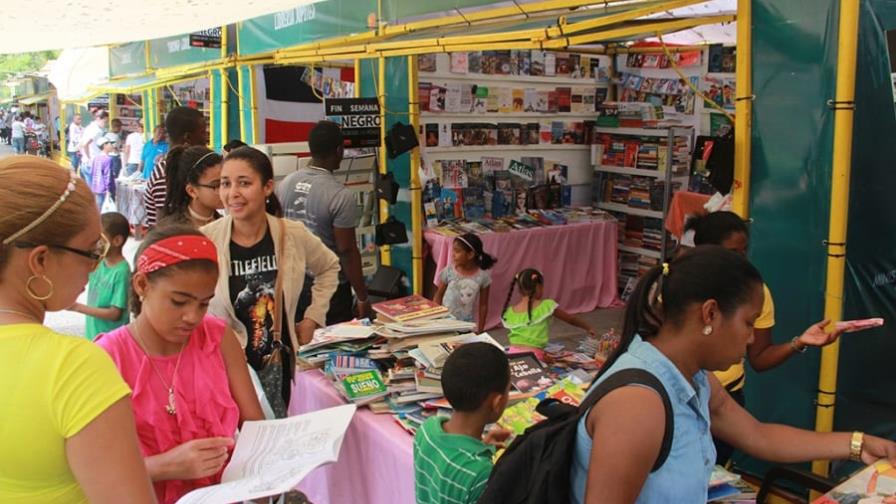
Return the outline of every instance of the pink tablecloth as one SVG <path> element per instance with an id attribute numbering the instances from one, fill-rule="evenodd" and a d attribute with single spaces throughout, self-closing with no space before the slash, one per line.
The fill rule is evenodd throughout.
<path id="1" fill-rule="evenodd" d="M 366 504 L 394 503 L 399 504 L 413 504 L 415 500 L 413 457 L 413 438 L 388 415 L 377 415 L 364 408 L 357 411 L 346 433 L 337 463 L 320 467 L 309 474 L 297 487 L 308 496 L 312 504 L 335 504 L 339 503 Z M 297 373 L 288 412 L 291 416 L 345 404 L 344 400 L 319 370 Z"/>
<path id="2" fill-rule="evenodd" d="M 500 327 L 503 305 L 515 274 L 525 268 L 535 268 L 545 276 L 544 296 L 557 301 L 562 310 L 573 313 L 582 313 L 613 305 L 617 299 L 617 227 L 615 222 L 600 221 L 511 231 L 504 233 L 487 233 L 480 235 L 486 252 L 496 257 L 497 263 L 490 271 L 492 279 L 486 328 Z M 431 249 L 436 266 L 436 283 L 440 272 L 451 262 L 451 245 L 454 238 L 429 231 L 424 236 Z"/>

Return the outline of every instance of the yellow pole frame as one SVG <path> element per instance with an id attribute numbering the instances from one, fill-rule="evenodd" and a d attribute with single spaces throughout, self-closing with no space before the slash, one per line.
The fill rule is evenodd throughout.
<path id="1" fill-rule="evenodd" d="M 109 93 L 109 108 L 108 112 L 109 116 L 109 124 L 114 119 L 118 118 L 117 107 L 117 99 L 116 101 L 117 93 Z"/>
<path id="2" fill-rule="evenodd" d="M 217 123 L 215 111 L 216 91 L 215 80 L 212 71 L 207 72 L 207 77 L 209 81 L 210 93 L 209 116 L 209 124 L 208 131 L 210 132 L 208 142 L 208 146 L 210 149 L 214 149 L 214 139 L 216 132 Z"/>
<path id="3" fill-rule="evenodd" d="M 228 69 L 221 69 L 219 71 L 221 75 L 221 89 L 222 97 L 220 110 L 221 108 L 221 143 L 222 147 L 228 141 L 229 131 L 229 84 Z"/>
<path id="4" fill-rule="evenodd" d="M 385 68 L 386 62 L 385 57 L 381 55 L 378 59 L 377 94 L 378 101 L 380 105 L 380 137 L 381 145 L 379 149 L 379 174 L 386 175 L 388 171 L 387 164 L 387 155 L 385 138 L 386 134 L 386 87 Z M 391 265 L 391 248 L 388 244 L 380 247 L 380 263 L 387 266 Z M 389 218 L 389 205 L 387 201 L 379 199 L 379 222 L 383 223 Z"/>
<path id="5" fill-rule="evenodd" d="M 752 107 L 753 103 L 752 90 L 752 1 L 739 1 L 737 15 L 737 47 L 736 70 L 736 85 L 737 95 L 735 105 L 735 159 L 732 210 L 744 219 L 748 218 L 751 170 L 751 153 Z"/>
<path id="6" fill-rule="evenodd" d="M 59 138 L 59 144 L 61 152 L 60 159 L 64 162 L 70 164 L 68 157 L 66 133 L 68 129 L 66 124 L 67 119 L 66 110 L 67 106 L 63 103 L 57 100 L 59 107 L 59 123 L 60 127 L 58 132 Z"/>
<path id="7" fill-rule="evenodd" d="M 422 295 L 423 289 L 423 215 L 422 190 L 420 180 L 420 152 L 418 148 L 410 150 L 410 182 L 412 229 L 412 277 L 413 293 Z M 420 108 L 418 92 L 418 72 L 416 56 L 407 56 L 408 70 L 409 123 L 419 135 L 420 129 Z"/>
<path id="8" fill-rule="evenodd" d="M 838 35 L 838 50 L 835 99 L 831 105 L 834 111 L 834 123 L 830 211 L 824 317 L 834 323 L 841 321 L 846 260 L 846 250 L 854 113 L 856 63 L 860 7 L 859 0 L 841 0 Z M 816 432 L 831 432 L 833 425 L 838 371 L 839 341 L 822 348 L 817 401 Z M 827 476 L 829 469 L 828 461 L 819 460 L 813 462 L 813 472 Z"/>
<path id="9" fill-rule="evenodd" d="M 249 67 L 249 84 L 250 106 L 251 106 L 250 113 L 251 121 L 253 125 L 251 137 L 249 143 L 253 145 L 258 144 L 258 138 L 259 126 L 257 114 L 257 97 L 255 93 L 255 65 Z"/>
<path id="10" fill-rule="evenodd" d="M 236 66 L 237 72 L 237 76 L 238 102 L 239 106 L 240 140 L 245 142 L 247 140 L 246 135 L 246 122 L 245 117 L 246 103 L 244 87 L 245 84 L 243 74 L 244 70 L 246 67 L 242 65 Z"/>
<path id="11" fill-rule="evenodd" d="M 356 99 L 361 97 L 361 61 L 357 58 L 353 60 L 354 74 L 354 91 L 353 95 Z"/>

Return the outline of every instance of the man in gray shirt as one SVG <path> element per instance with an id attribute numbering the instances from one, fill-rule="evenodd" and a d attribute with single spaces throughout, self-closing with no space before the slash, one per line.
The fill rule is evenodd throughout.
<path id="1" fill-rule="evenodd" d="M 333 176 L 333 172 L 339 168 L 344 152 L 342 132 L 336 122 L 320 121 L 310 132 L 309 143 L 312 159 L 308 166 L 288 176 L 278 185 L 277 195 L 283 206 L 285 218 L 300 221 L 340 258 L 342 268 L 339 287 L 333 296 L 327 318 L 327 325 L 354 319 L 352 288 L 357 296 L 357 317 L 370 317 L 370 306 L 362 270 L 360 253 L 357 247 L 355 229 L 358 219 L 356 196 Z M 308 278 L 305 283 L 299 303 L 300 313 L 310 304 L 312 280 Z"/>

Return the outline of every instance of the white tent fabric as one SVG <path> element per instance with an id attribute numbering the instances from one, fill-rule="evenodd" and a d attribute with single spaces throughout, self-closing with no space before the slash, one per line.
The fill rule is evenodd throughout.
<path id="1" fill-rule="evenodd" d="M 71 101 L 78 102 L 88 95 L 89 86 L 108 80 L 109 74 L 109 51 L 107 47 L 96 47 L 83 49 L 67 49 L 62 51 L 50 70 L 48 78 L 56 89 L 59 100 L 65 102 Z"/>
<path id="2" fill-rule="evenodd" d="M 719 43 L 726 45 L 736 45 L 736 23 L 721 24 L 704 25 L 695 28 L 681 31 L 663 36 L 663 40 L 668 43 L 688 45 Z M 722 14 L 735 14 L 737 9 L 737 0 L 711 0 L 706 2 L 676 9 L 652 16 L 657 18 L 674 17 L 688 17 L 711 16 Z M 655 37 L 648 40 L 657 40 Z"/>
<path id="3" fill-rule="evenodd" d="M 107 45 L 173 36 L 221 26 L 247 19 L 312 4 L 319 0 L 155 0 L 104 2 L 93 0 L 39 0 L 34 2 L 5 2 L 0 19 L 0 54 Z"/>

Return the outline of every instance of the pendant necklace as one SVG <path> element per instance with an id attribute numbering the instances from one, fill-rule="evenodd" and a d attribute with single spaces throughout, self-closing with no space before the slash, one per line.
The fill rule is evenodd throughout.
<path id="1" fill-rule="evenodd" d="M 131 332 L 135 335 L 145 355 L 151 366 L 167 390 L 167 404 L 164 408 L 168 414 L 173 416 L 177 413 L 176 408 L 175 395 L 174 390 L 176 383 L 177 373 L 186 342 L 182 346 L 179 352 L 170 384 L 165 379 L 156 366 L 147 351 L 147 346 L 136 329 L 136 323 L 135 323 Z"/>

